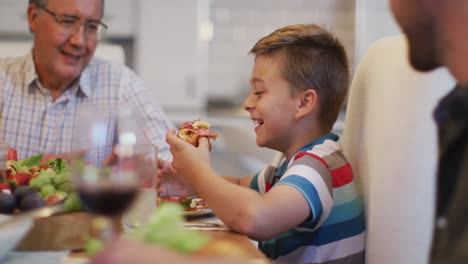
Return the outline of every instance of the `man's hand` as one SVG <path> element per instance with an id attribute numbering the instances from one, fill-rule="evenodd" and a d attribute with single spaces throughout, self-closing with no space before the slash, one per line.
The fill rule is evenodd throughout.
<path id="1" fill-rule="evenodd" d="M 171 165 L 171 163 L 167 161 L 162 159 L 158 159 L 158 168 L 157 179 L 156 183 L 158 188 L 157 187 L 158 196 L 184 196 L 188 197 L 196 195 L 196 193 L 193 189 L 177 172 Z"/>
<path id="2" fill-rule="evenodd" d="M 157 179 L 157 159 L 157 147 L 149 145 L 144 145 L 144 147 L 141 147 L 139 151 L 134 150 L 133 156 L 128 157 L 119 157 L 119 145 L 115 145 L 113 149 L 111 154 L 107 156 L 103 162 L 103 167 L 122 166 L 132 166 L 139 178 L 142 183 L 142 187 L 147 188 L 155 188 L 156 183 Z M 126 163 L 122 163 L 122 159 L 125 160 Z"/>

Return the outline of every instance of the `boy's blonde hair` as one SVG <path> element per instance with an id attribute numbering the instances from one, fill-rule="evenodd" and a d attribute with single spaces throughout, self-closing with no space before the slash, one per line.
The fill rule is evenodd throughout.
<path id="1" fill-rule="evenodd" d="M 278 55 L 282 57 L 280 68 L 284 79 L 288 82 L 296 89 L 300 91 L 307 89 L 313 89 L 318 93 L 319 103 L 319 119 L 322 129 L 330 131 L 338 116 L 341 107 L 346 97 L 348 89 L 349 75 L 348 64 L 345 50 L 343 46 L 336 37 L 328 31 L 315 24 L 298 24 L 296 25 L 290 25 L 279 29 L 258 41 L 254 46 L 249 53 L 257 56 L 274 56 Z"/>

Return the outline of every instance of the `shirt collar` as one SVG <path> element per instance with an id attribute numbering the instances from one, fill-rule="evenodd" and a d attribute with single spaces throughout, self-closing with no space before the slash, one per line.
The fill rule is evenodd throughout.
<path id="1" fill-rule="evenodd" d="M 336 142 L 339 140 L 339 136 L 333 133 L 328 133 L 312 141 L 305 145 L 300 149 L 292 156 L 294 156 L 299 152 L 306 151 L 312 148 L 316 145 L 322 144 L 325 140 L 331 140 Z"/>
<path id="2" fill-rule="evenodd" d="M 79 80 L 79 90 L 87 97 L 89 97 L 91 93 L 91 86 L 92 82 L 91 78 L 90 65 L 88 65 L 82 73 Z M 94 62 L 91 59 L 90 64 Z"/>
<path id="3" fill-rule="evenodd" d="M 31 86 L 35 81 L 39 82 L 37 73 L 34 62 L 32 48 L 31 51 L 25 56 L 24 61 L 23 67 L 22 69 L 24 73 L 25 83 L 28 84 L 27 87 L 31 87 Z M 79 79 L 78 89 L 77 94 L 81 92 L 84 96 L 89 97 L 91 92 L 91 75 L 88 66 L 82 73 Z M 37 88 L 40 86 L 36 86 Z M 72 86 L 73 88 L 73 83 Z"/>
<path id="4" fill-rule="evenodd" d="M 465 119 L 468 114 L 468 86 L 458 85 L 444 97 L 440 100 L 437 106 L 434 111 L 434 118 L 439 125 L 444 123 L 450 120 L 454 120 Z"/>
<path id="5" fill-rule="evenodd" d="M 32 84 L 37 78 L 37 73 L 35 69 L 35 65 L 34 65 L 32 49 L 31 49 L 29 53 L 24 57 L 24 61 L 22 70 L 24 73 L 25 82 L 28 86 Z"/>
<path id="6" fill-rule="evenodd" d="M 310 142 L 299 149 L 292 157 L 293 159 L 297 153 L 309 150 L 310 149 L 317 145 L 321 144 L 326 140 L 332 140 L 336 142 L 339 140 L 339 136 L 333 133 L 328 133 Z M 290 161 L 291 160 L 285 160 L 275 172 L 275 176 L 280 177 L 284 174 Z"/>

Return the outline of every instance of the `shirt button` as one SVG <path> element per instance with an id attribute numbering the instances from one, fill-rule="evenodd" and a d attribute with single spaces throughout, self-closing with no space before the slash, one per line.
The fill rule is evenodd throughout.
<path id="1" fill-rule="evenodd" d="M 436 226 L 438 229 L 442 229 L 446 228 L 448 223 L 447 222 L 446 218 L 444 217 L 438 217 L 436 221 Z"/>

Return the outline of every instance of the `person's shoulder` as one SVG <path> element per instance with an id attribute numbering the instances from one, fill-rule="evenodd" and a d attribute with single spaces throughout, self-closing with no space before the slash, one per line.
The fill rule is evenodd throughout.
<path id="1" fill-rule="evenodd" d="M 330 163 L 334 163 L 335 161 L 340 160 L 344 162 L 348 162 L 344 155 L 340 143 L 334 140 L 330 139 L 326 139 L 321 142 L 314 145 L 308 148 L 305 148 L 300 151 L 294 156 L 293 161 L 301 160 L 299 159 L 304 158 L 311 158 L 320 162 L 324 165 L 328 167 L 330 166 Z"/>
<path id="2" fill-rule="evenodd" d="M 25 58 L 23 57 L 2 57 L 4 58 L 0 58 L 0 68 L 2 71 L 6 69 L 10 69 L 14 67 L 19 67 L 23 63 Z"/>
<path id="3" fill-rule="evenodd" d="M 0 58 L 0 78 L 20 78 L 19 75 L 23 76 L 24 72 L 30 71 L 33 66 L 31 61 L 28 64 L 28 57 L 26 56 L 23 56 L 19 57 L 6 57 Z"/>

